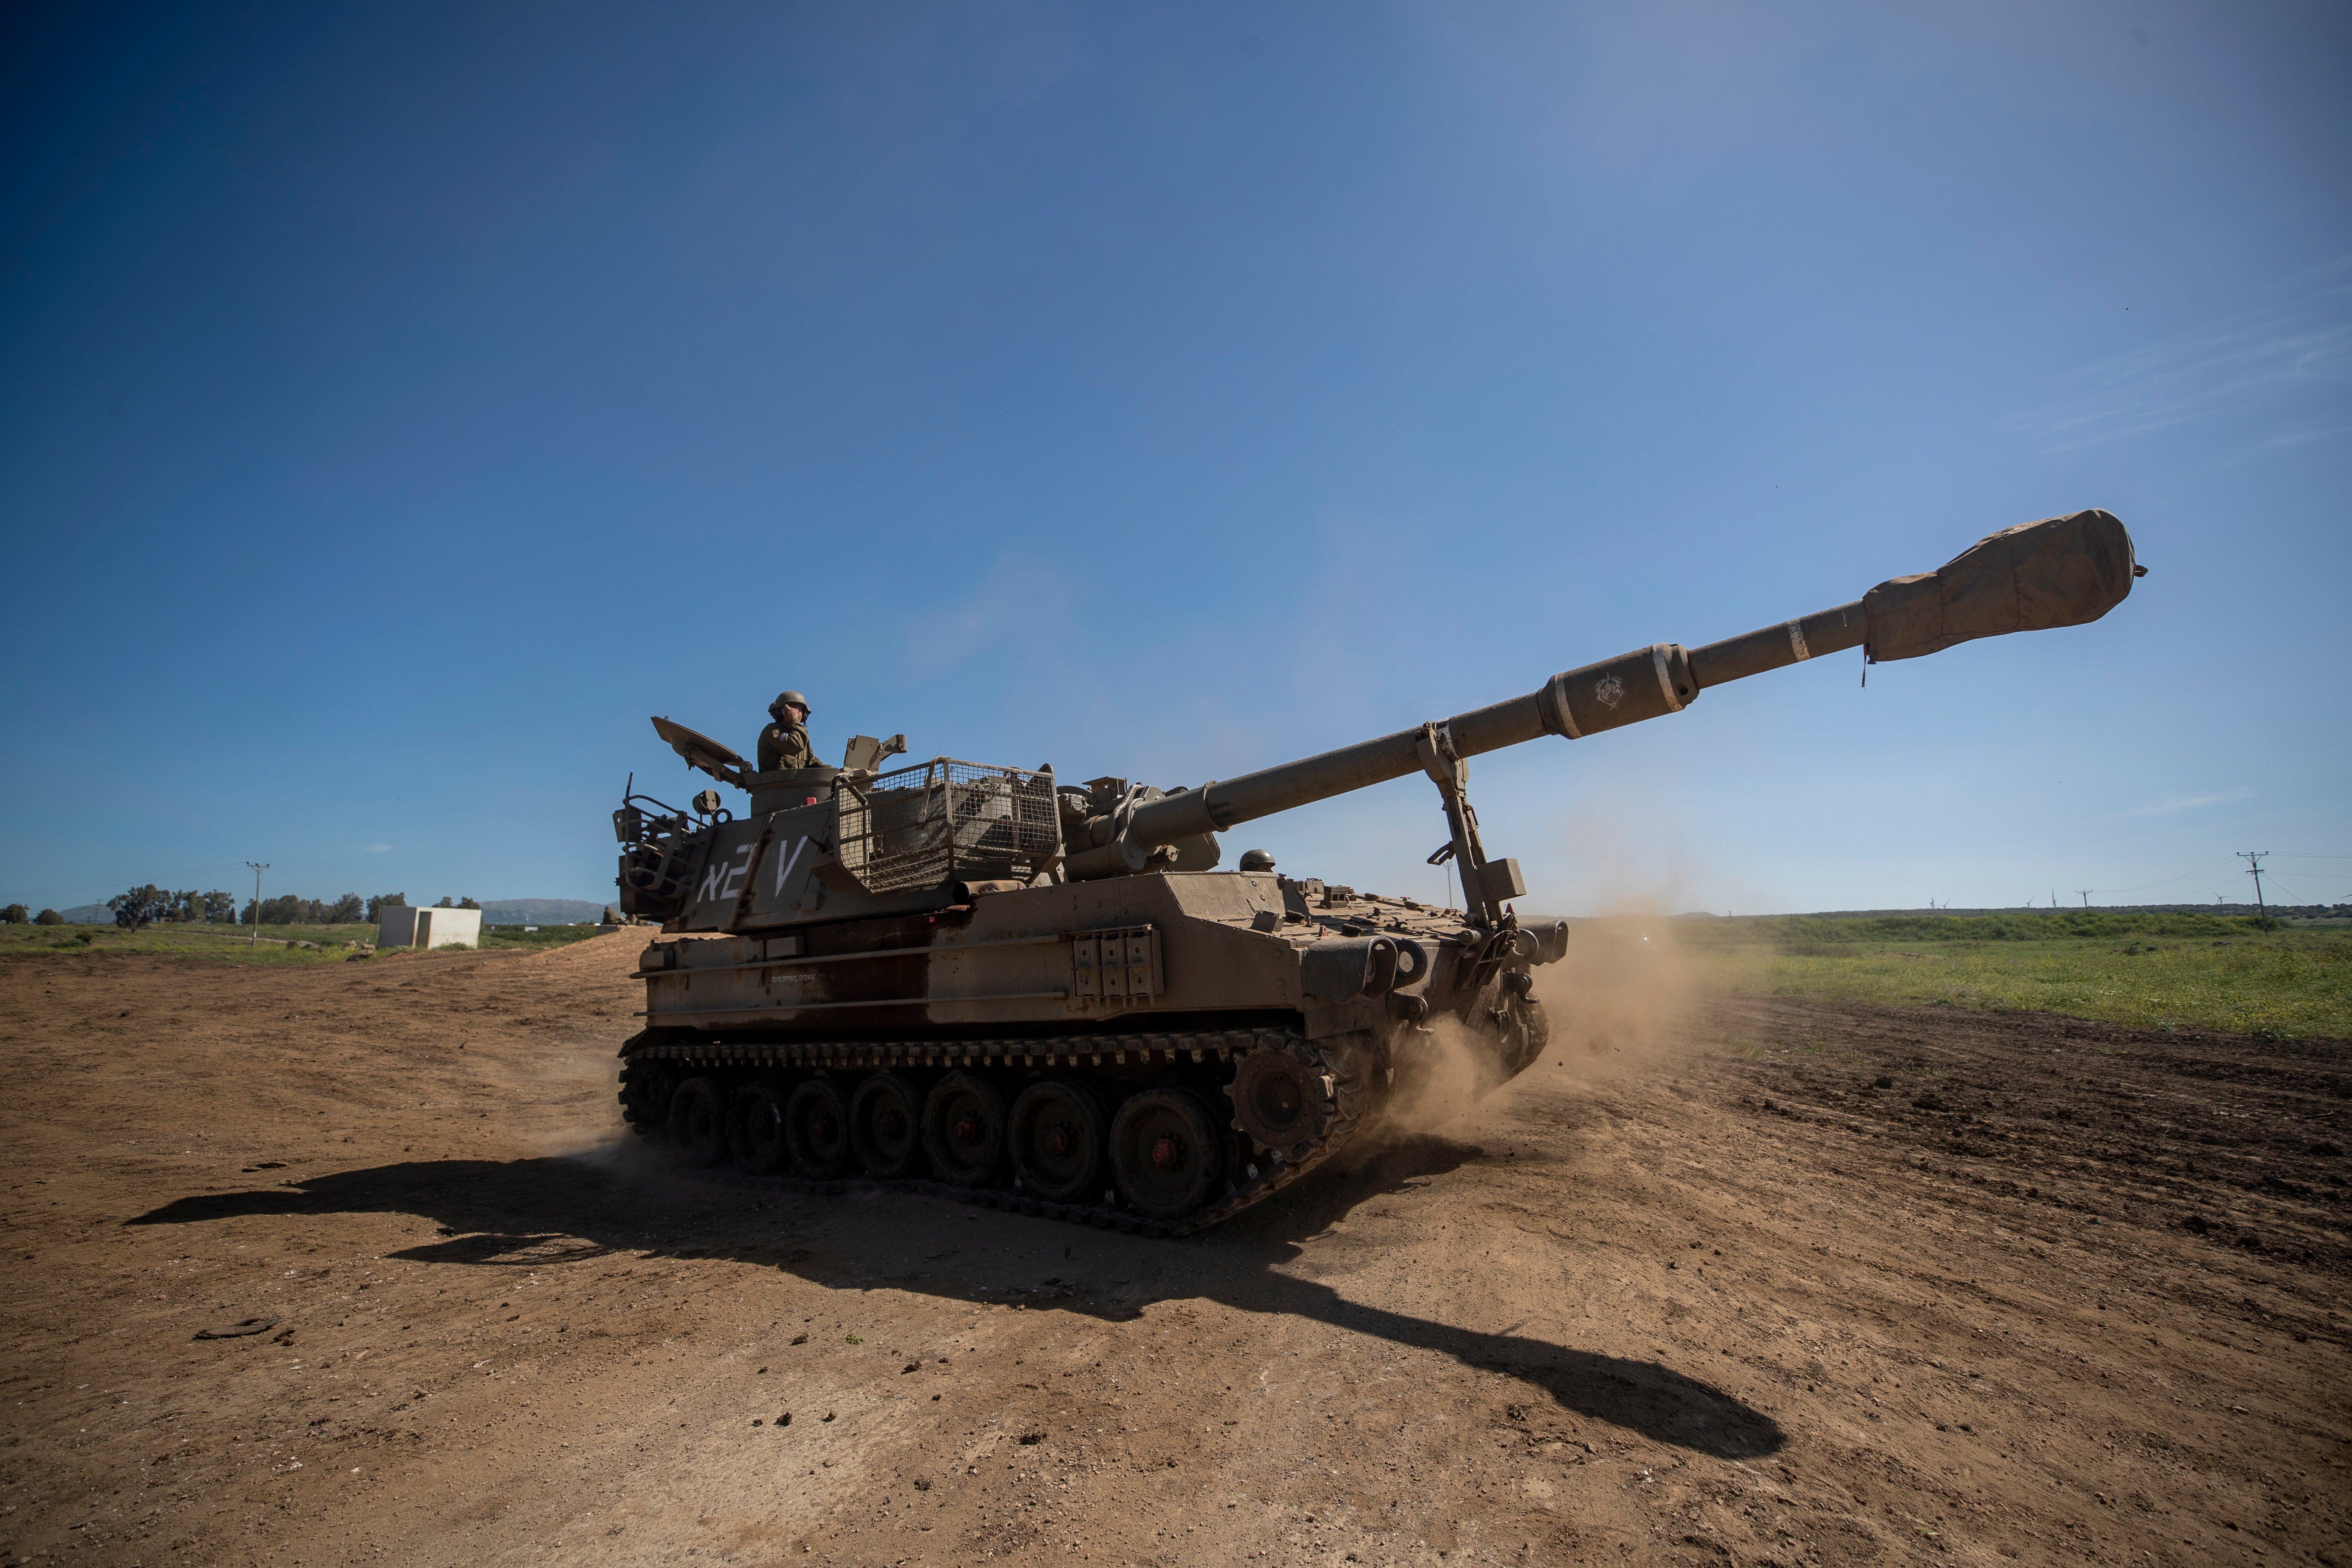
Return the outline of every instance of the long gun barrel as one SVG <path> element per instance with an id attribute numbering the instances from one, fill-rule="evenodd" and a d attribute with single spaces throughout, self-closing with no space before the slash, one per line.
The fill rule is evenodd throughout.
<path id="1" fill-rule="evenodd" d="M 1553 734 L 1573 739 L 1680 710 L 1708 688 L 1862 645 L 1872 661 L 1919 657 L 1974 638 L 2094 622 L 2123 599 L 2138 574 L 2130 537 L 2116 516 L 2096 509 L 2024 524 L 1990 535 L 1934 573 L 1888 580 L 1854 602 L 1693 649 L 1662 643 L 1555 676 L 1534 692 L 1446 720 L 1136 805 L 1107 842 L 1069 856 L 1065 875 L 1079 879 L 1140 870 L 1154 848 L 1435 767 L 1427 752 L 1435 731 L 1442 731 L 1455 760 Z"/>

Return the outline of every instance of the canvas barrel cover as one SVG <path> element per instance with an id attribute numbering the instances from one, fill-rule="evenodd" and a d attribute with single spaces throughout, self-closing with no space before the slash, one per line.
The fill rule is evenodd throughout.
<path id="1" fill-rule="evenodd" d="M 1875 586 L 1864 597 L 1868 618 L 1867 654 L 1874 661 L 1925 656 L 1979 637 L 2095 622 L 2127 595 L 2136 572 L 2133 542 L 2119 519 L 2101 509 L 2026 523 L 1990 535 L 1934 573 L 1895 578 Z"/>

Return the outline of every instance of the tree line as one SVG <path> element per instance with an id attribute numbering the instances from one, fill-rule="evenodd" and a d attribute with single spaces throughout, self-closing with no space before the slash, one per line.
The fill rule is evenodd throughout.
<path id="1" fill-rule="evenodd" d="M 328 901 L 289 894 L 257 901 L 247 898 L 240 910 L 236 896 L 225 890 L 173 890 L 146 883 L 107 900 L 118 928 L 132 931 L 163 924 L 291 925 L 378 923 L 383 908 L 406 908 L 404 893 L 392 893 L 364 899 L 353 892 Z M 0 924 L 62 925 L 68 922 L 57 910 L 46 908 L 34 916 L 23 903 L 0 908 Z M 445 895 L 435 907 L 478 910 L 479 902 L 469 897 L 455 902 Z"/>

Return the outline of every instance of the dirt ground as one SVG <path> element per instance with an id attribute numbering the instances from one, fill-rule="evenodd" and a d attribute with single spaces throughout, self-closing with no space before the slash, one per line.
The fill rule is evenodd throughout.
<path id="1" fill-rule="evenodd" d="M 69 955 L 0 963 L 0 1059 L 16 1094 L 0 1292 L 0 1548 L 8 1563 L 2352 1563 L 2352 1368 L 2347 1368 L 2352 1047 L 2135 1032 L 2057 1018 L 1718 997 L 1586 1030 L 1469 1117 L 1366 1149 L 1202 1237 L 1160 1243 L 902 1196 L 786 1200 L 667 1178 L 623 1140 L 612 1100 L 613 1047 L 632 1029 L 634 939 L 620 935 L 544 954 L 384 959 L 302 970 Z"/>

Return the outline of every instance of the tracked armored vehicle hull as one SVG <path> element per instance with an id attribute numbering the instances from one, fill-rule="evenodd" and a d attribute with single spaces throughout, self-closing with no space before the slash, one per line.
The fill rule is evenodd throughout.
<path id="1" fill-rule="evenodd" d="M 1440 1039 L 1468 1047 L 1497 1082 L 1535 1060 L 1548 1037 L 1541 1008 L 1528 996 L 1530 966 L 1560 956 L 1566 930 L 1553 921 L 1482 934 L 1455 914 L 1267 875 L 1207 871 L 997 891 L 924 913 L 848 921 L 786 934 L 661 942 L 646 949 L 647 1027 L 625 1048 L 624 1114 L 688 1164 L 808 1189 L 859 1180 L 1156 1235 L 1195 1230 L 1280 1189 L 1345 1145 L 1433 1068 Z"/>
<path id="2" fill-rule="evenodd" d="M 627 790 L 615 816 L 621 907 L 667 934 L 644 952 L 645 1026 L 622 1047 L 621 1103 L 629 1124 L 691 1169 L 812 1193 L 865 1182 L 1154 1234 L 1182 1234 L 1221 1219 L 1297 1179 L 1412 1096 L 1444 1057 L 1498 1084 L 1534 1062 L 1549 1036 L 1533 971 L 1565 955 L 1566 925 L 1517 914 L 1525 886 L 1516 861 L 1488 858 L 1465 793 L 1469 756 L 1549 735 L 1573 740 L 1685 709 L 1707 688 L 1859 645 L 1871 658 L 1916 658 L 1979 637 L 2094 621 L 2126 596 L 2139 569 L 2120 521 L 2091 510 L 1994 533 L 1936 573 L 1889 580 L 1862 600 L 1693 650 L 1664 643 L 1558 675 L 1528 695 L 1243 777 L 1167 791 L 1106 777 L 1064 789 L 1052 773 L 940 760 L 879 773 L 903 742 L 855 739 L 842 766 L 759 774 L 728 748 L 663 719 L 655 728 L 688 764 L 750 795 L 740 818 L 706 790 L 689 814 Z M 1465 908 L 1444 910 L 1256 870 L 1222 871 L 1218 836 L 1240 823 L 1418 773 L 1436 786 L 1448 836 L 1429 861 L 1457 868 Z"/>

